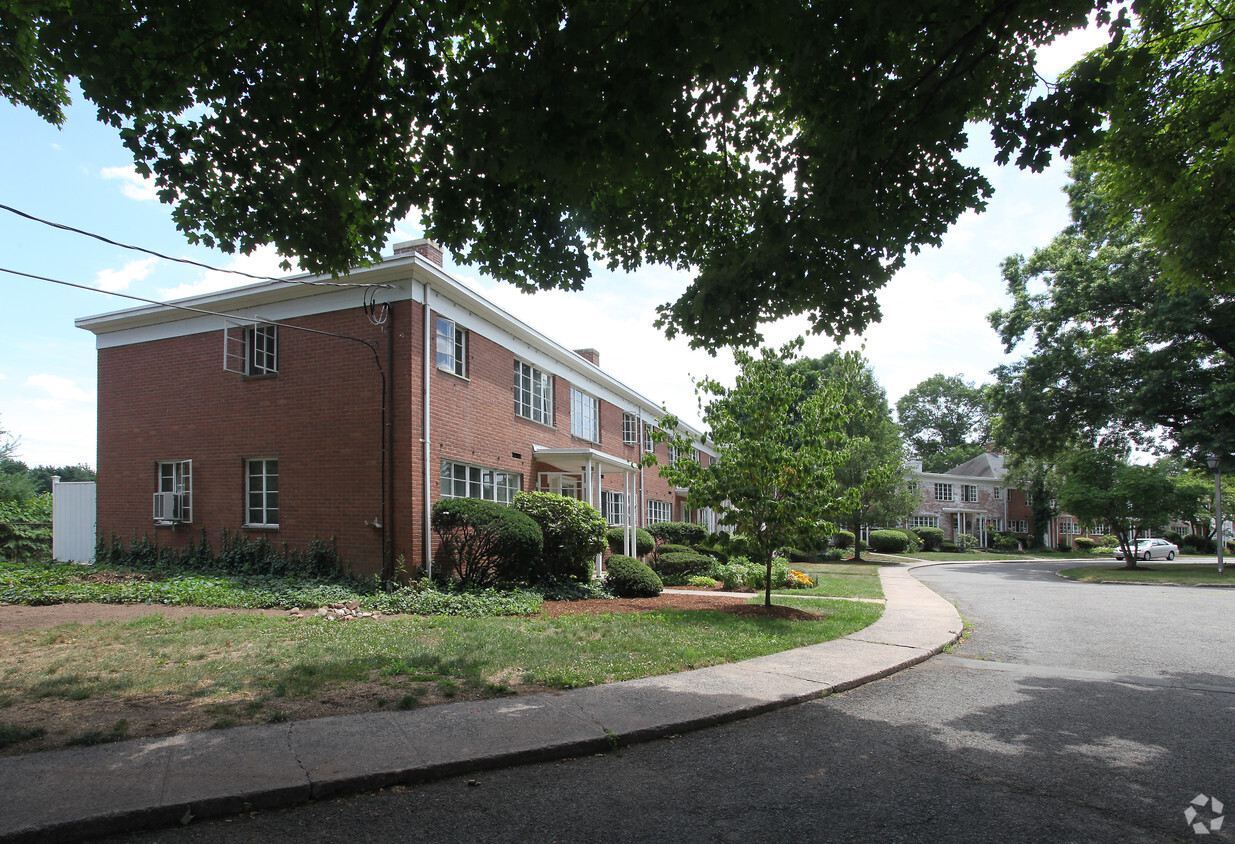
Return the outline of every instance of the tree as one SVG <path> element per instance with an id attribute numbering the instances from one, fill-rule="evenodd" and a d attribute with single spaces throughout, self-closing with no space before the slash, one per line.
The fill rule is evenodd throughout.
<path id="1" fill-rule="evenodd" d="M 1235 150 L 1230 143 L 1230 117 L 1235 101 L 1235 39 L 1230 4 L 1196 0 L 1140 0 L 1134 4 L 1135 19 L 1123 11 L 1112 27 L 1113 41 L 1082 59 L 1061 80 L 1061 84 L 1027 109 L 1024 120 L 1013 119 L 997 129 L 1003 161 L 1017 153 L 1020 165 L 1040 167 L 1058 145 L 1068 156 L 1091 155 L 1112 211 L 1121 223 L 1138 223 L 1140 240 L 1155 254 L 1176 288 L 1205 291 L 1235 291 L 1235 239 L 1230 238 L 1231 221 L 1235 216 Z"/>
<path id="2" fill-rule="evenodd" d="M 757 341 L 759 323 L 805 312 L 816 330 L 843 337 L 879 317 L 876 293 L 920 246 L 936 244 L 963 212 L 983 208 L 992 186 L 977 170 L 958 161 L 970 119 L 1016 121 L 1035 81 L 1033 48 L 1083 24 L 1098 0 L 1040 3 L 981 0 L 959 4 L 904 0 L 834 3 L 691 0 L 670 4 L 616 0 L 361 2 L 108 0 L 27 0 L 0 12 L 0 93 L 58 122 L 71 77 L 122 140 L 190 240 L 245 253 L 267 242 L 311 271 L 340 271 L 376 259 L 394 223 L 417 211 L 428 235 L 483 271 L 529 290 L 582 287 L 591 258 L 628 271 L 647 261 L 694 269 L 697 277 L 679 299 L 661 307 L 660 324 L 704 347 Z"/>
<path id="3" fill-rule="evenodd" d="M 1083 524 L 1106 523 L 1119 541 L 1124 553 L 1125 568 L 1136 569 L 1137 561 L 1133 552 L 1138 538 L 1146 531 L 1159 529 L 1164 525 L 1196 509 L 1195 489 L 1179 484 L 1168 462 L 1151 465 L 1129 464 L 1124 455 L 1108 447 L 1081 451 L 1069 459 L 1059 497 L 1061 508 L 1073 515 Z"/>
<path id="4" fill-rule="evenodd" d="M 703 412 L 707 436 L 719 455 L 705 466 L 683 459 L 661 468 L 661 475 L 679 486 L 689 487 L 689 506 L 713 508 L 720 523 L 731 525 L 749 538 L 752 555 L 766 566 L 765 606 L 771 606 L 772 559 L 776 550 L 800 538 L 828 536 L 835 530 L 824 514 L 851 511 L 857 501 L 857 490 L 841 491 L 836 472 L 864 440 L 850 440 L 843 432 L 844 417 L 856 410 L 844 403 L 840 385 L 822 381 L 812 393 L 805 390 L 805 372 L 792 365 L 803 345 L 801 338 L 777 350 L 763 348 L 758 357 L 741 349 L 733 352 L 739 370 L 733 388 L 706 377 L 696 385 L 700 398 L 711 396 Z M 662 440 L 678 428 L 678 419 L 666 415 L 656 436 Z M 674 443 L 684 450 L 691 445 L 682 435 Z"/>
<path id="5" fill-rule="evenodd" d="M 920 382 L 897 401 L 897 417 L 910 448 L 916 457 L 923 461 L 923 470 L 930 472 L 941 472 L 967 461 L 987 450 L 991 426 L 990 413 L 983 389 L 965 381 L 960 375 L 948 376 L 938 373 Z"/>
<path id="6" fill-rule="evenodd" d="M 820 358 L 806 358 L 792 364 L 805 375 L 803 394 L 809 397 L 824 383 L 839 385 L 841 402 L 854 410 L 841 420 L 841 431 L 851 444 L 848 458 L 836 468 L 836 479 L 840 489 L 857 493 L 852 509 L 829 514 L 859 537 L 864 525 L 894 525 L 911 515 L 921 502 L 920 486 L 908 481 L 905 450 L 899 426 L 893 421 L 885 390 L 878 382 L 869 363 L 857 355 L 844 355 L 837 351 Z M 861 560 L 861 546 L 855 543 L 855 560 Z"/>
<path id="7" fill-rule="evenodd" d="M 1022 361 L 998 367 L 991 401 L 1000 419 L 997 437 L 1012 450 L 1049 460 L 1072 449 L 1106 443 L 1119 446 L 1159 444 L 1199 462 L 1205 453 L 1235 454 L 1235 301 L 1228 295 L 1177 288 L 1141 224 L 1112 214 L 1109 197 L 1091 159 L 1082 157 L 1074 166 L 1068 192 L 1073 222 L 1051 243 L 1028 258 L 1013 256 L 1005 261 L 1002 271 L 1014 304 L 990 316 L 1009 353 L 1028 341 L 1031 349 Z"/>

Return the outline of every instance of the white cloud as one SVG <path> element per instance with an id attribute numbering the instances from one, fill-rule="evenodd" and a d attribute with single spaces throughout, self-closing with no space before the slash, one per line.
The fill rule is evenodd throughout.
<path id="1" fill-rule="evenodd" d="M 148 276 L 158 259 L 154 257 L 131 261 L 119 269 L 104 269 L 98 272 L 95 279 L 95 287 L 110 292 L 116 292 L 128 289 L 133 281 L 141 281 Z"/>
<path id="2" fill-rule="evenodd" d="M 135 200 L 144 201 L 156 200 L 158 196 L 153 179 L 139 175 L 132 165 L 103 168 L 99 173 L 104 179 L 121 181 L 121 189 L 125 196 Z"/>
<path id="3" fill-rule="evenodd" d="M 175 300 L 256 283 L 260 280 L 227 272 L 205 271 L 198 280 L 158 291 L 159 297 L 166 300 Z M 273 245 L 264 245 L 248 255 L 238 255 L 220 269 L 238 271 L 261 277 L 281 278 L 299 271 L 298 265 L 293 264 L 292 270 L 285 270 L 280 267 L 281 258 Z"/>
<path id="4" fill-rule="evenodd" d="M 44 392 L 47 396 L 36 400 L 43 403 L 49 400 L 55 402 L 92 402 L 95 398 L 93 394 L 77 385 L 70 379 L 49 374 L 36 374 L 29 376 L 26 380 L 26 384 Z"/>

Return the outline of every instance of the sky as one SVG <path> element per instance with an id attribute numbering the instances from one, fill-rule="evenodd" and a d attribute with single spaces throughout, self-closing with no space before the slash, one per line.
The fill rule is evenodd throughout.
<path id="1" fill-rule="evenodd" d="M 862 350 L 892 402 L 933 374 L 958 375 L 973 383 L 989 383 L 992 369 L 1007 359 L 986 315 L 1010 303 L 998 268 L 1005 257 L 1043 247 L 1066 223 L 1066 164 L 1058 162 L 1039 174 L 994 165 L 989 134 L 975 126 L 965 161 L 981 168 L 996 190 L 984 213 L 967 213 L 949 230 L 941 246 L 910 257 L 906 266 L 878 295 L 884 318 L 842 347 Z M 241 257 L 190 244 L 171 222 L 170 211 L 135 172 L 116 130 L 96 122 L 92 106 L 77 95 L 62 128 L 46 124 L 29 111 L 0 101 L 0 203 L 34 216 L 214 267 L 279 276 L 279 257 L 269 248 Z M 137 305 L 103 292 L 81 291 L 0 272 L 0 428 L 16 440 L 15 456 L 29 465 L 96 464 L 96 356 L 93 335 L 74 326 L 74 319 Z M 676 299 L 689 282 L 689 274 L 655 266 L 630 274 L 597 270 L 584 291 L 523 294 L 447 257 L 446 267 L 498 305 L 568 348 L 597 348 L 603 369 L 696 427 L 702 427 L 693 381 L 708 375 L 729 383 L 735 370 L 730 353 L 691 350 L 686 339 L 668 340 L 653 327 L 656 306 Z M 0 208 L 0 267 L 160 301 L 246 284 L 242 277 L 187 267 L 33 222 Z M 1102 40 L 1100 31 L 1076 32 L 1039 51 L 1039 74 L 1051 79 Z M 777 345 L 806 332 L 806 320 L 796 317 L 764 328 L 765 343 Z M 807 335 L 805 355 L 822 356 L 837 347 L 824 335 Z M 410 221 L 395 228 L 386 246 L 423 236 Z"/>

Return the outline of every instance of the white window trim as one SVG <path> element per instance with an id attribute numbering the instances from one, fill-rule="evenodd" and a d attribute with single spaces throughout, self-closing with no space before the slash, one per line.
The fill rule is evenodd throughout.
<path id="1" fill-rule="evenodd" d="M 473 498 L 509 504 L 513 498 L 522 488 L 522 474 L 453 460 L 441 460 L 439 474 L 439 495 L 440 499 L 453 498 Z M 463 495 L 458 493 L 458 484 L 462 484 Z M 486 495 L 487 490 L 492 494 Z"/>
<path id="2" fill-rule="evenodd" d="M 468 330 L 460 326 L 454 321 L 438 315 L 435 319 L 435 361 L 437 369 L 467 379 L 467 360 Z M 442 346 L 446 346 L 445 352 Z"/>
<path id="3" fill-rule="evenodd" d="M 273 457 L 249 458 L 245 460 L 245 518 L 244 523 L 245 527 L 260 528 L 279 528 L 280 490 L 278 482 L 279 476 L 278 459 Z M 262 482 L 260 490 L 255 490 L 253 484 L 254 477 L 253 470 L 254 464 L 262 464 L 260 476 Z M 254 502 L 254 495 L 261 496 L 261 503 L 255 507 Z M 272 477 L 275 482 L 275 489 L 269 489 L 269 481 Z M 256 510 L 260 516 L 260 520 L 252 519 Z M 270 463 L 274 464 L 273 474 L 268 471 Z M 271 506 L 270 497 L 273 493 L 275 503 Z"/>
<path id="4" fill-rule="evenodd" d="M 553 398 L 553 376 L 537 367 L 516 358 L 514 362 L 514 406 L 516 415 L 551 427 L 554 419 Z M 527 384 L 526 391 L 523 384 L 526 378 Z"/>
<path id="5" fill-rule="evenodd" d="M 625 497 L 624 492 L 608 490 L 601 490 L 601 513 L 609 526 L 625 526 Z"/>
<path id="6" fill-rule="evenodd" d="M 599 399 L 572 386 L 571 391 L 571 435 L 592 442 L 600 442 L 600 404 Z"/>
<path id="7" fill-rule="evenodd" d="M 672 503 L 653 499 L 647 499 L 647 514 L 646 523 L 648 525 L 672 521 Z"/>
<path id="8" fill-rule="evenodd" d="M 156 462 L 156 486 L 154 510 L 154 521 L 161 523 L 192 523 L 192 460 L 163 460 Z M 166 512 L 170 505 L 171 513 Z M 173 496 L 169 500 L 166 496 Z M 166 474 L 165 467 L 169 470 Z"/>
<path id="9" fill-rule="evenodd" d="M 934 494 L 936 500 L 945 501 L 954 501 L 954 485 L 950 483 L 936 482 L 934 485 Z"/>
<path id="10" fill-rule="evenodd" d="M 637 444 L 638 429 L 637 420 L 634 414 L 627 413 L 623 413 L 623 443 L 629 445 L 633 445 Z"/>

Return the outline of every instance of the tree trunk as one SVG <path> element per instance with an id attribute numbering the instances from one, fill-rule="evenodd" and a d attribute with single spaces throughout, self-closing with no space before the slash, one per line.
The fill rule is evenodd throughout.
<path id="1" fill-rule="evenodd" d="M 860 542 L 860 523 L 856 518 L 851 525 L 853 529 L 854 539 L 854 553 L 853 562 L 862 562 Z"/>
<path id="2" fill-rule="evenodd" d="M 772 567 L 773 555 L 770 551 L 766 556 L 765 581 L 765 607 L 772 607 L 771 594 L 771 587 Z"/>

